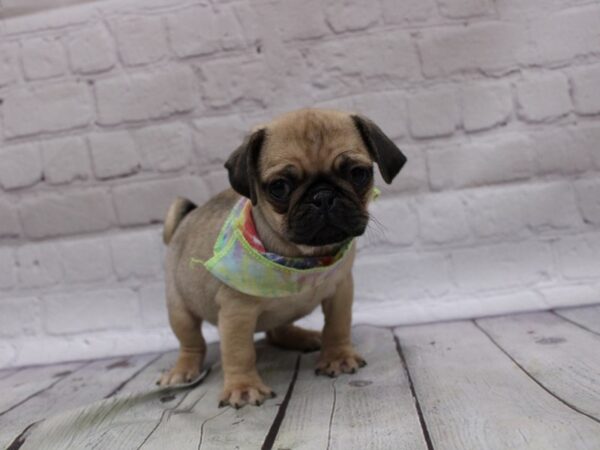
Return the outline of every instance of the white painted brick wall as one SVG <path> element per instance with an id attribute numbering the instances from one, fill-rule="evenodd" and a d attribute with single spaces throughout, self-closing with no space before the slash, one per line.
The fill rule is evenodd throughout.
<path id="1" fill-rule="evenodd" d="M 406 153 L 410 161 L 392 187 L 378 179 L 384 195 L 372 207 L 373 220 L 360 242 L 356 270 L 355 322 L 393 325 L 600 302 L 600 4 L 586 0 L 419 0 L 366 2 L 361 0 L 293 1 L 107 0 L 96 3 L 7 18 L 0 28 L 0 367 L 173 348 L 177 343 L 168 327 L 164 297 L 164 256 L 160 223 L 172 198 L 181 194 L 201 203 L 228 185 L 223 163 L 251 127 L 283 111 L 311 105 L 352 110 L 373 118 Z M 315 326 L 322 321 L 317 314 L 304 321 Z M 209 340 L 217 337 L 213 327 L 206 327 Z"/>

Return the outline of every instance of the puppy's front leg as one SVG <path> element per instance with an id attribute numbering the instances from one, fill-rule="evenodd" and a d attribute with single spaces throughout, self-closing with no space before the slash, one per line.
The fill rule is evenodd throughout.
<path id="1" fill-rule="evenodd" d="M 325 319 L 325 323 L 322 335 L 322 351 L 317 365 L 316 374 L 323 374 L 334 377 L 342 373 L 355 373 L 358 368 L 366 365 L 365 361 L 354 349 L 351 342 L 351 329 L 353 290 L 353 279 L 350 273 L 340 284 L 334 296 L 325 300 L 322 304 Z"/>
<path id="2" fill-rule="evenodd" d="M 218 325 L 221 343 L 221 357 L 224 376 L 224 387 L 219 406 L 224 406 L 228 404 L 236 408 L 240 408 L 246 404 L 260 405 L 268 397 L 274 397 L 272 390 L 264 384 L 256 369 L 256 355 L 253 338 L 260 309 L 258 300 L 252 297 L 246 296 L 223 286 L 217 295 L 217 301 L 220 307 L 218 318 Z"/>

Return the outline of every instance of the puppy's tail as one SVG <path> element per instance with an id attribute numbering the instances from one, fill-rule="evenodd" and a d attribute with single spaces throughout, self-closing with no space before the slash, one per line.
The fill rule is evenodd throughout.
<path id="1" fill-rule="evenodd" d="M 191 201 L 184 198 L 178 197 L 171 205 L 167 213 L 164 224 L 163 235 L 163 241 L 165 244 L 169 244 L 178 226 L 186 215 L 198 206 Z"/>

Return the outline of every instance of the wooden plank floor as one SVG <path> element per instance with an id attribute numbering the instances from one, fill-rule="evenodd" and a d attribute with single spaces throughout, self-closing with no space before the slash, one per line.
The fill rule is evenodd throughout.
<path id="1" fill-rule="evenodd" d="M 388 329 L 363 326 L 354 327 L 353 341 L 370 364 L 355 374 L 333 379 L 313 375 L 317 354 L 287 352 L 258 343 L 258 367 L 265 381 L 280 395 L 259 407 L 246 407 L 239 410 L 217 407 L 222 375 L 217 346 L 210 346 L 204 377 L 193 385 L 164 390 L 153 385 L 160 372 L 172 366 L 177 352 L 126 357 L 0 371 L 0 448 L 13 449 L 260 449 L 462 449 L 600 449 L 600 306 Z"/>

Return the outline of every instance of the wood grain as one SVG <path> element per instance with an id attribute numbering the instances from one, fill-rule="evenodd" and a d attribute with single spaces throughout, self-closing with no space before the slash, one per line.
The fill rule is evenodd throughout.
<path id="1" fill-rule="evenodd" d="M 298 353 L 281 350 L 268 346 L 263 343 L 258 344 L 257 355 L 257 367 L 263 379 L 279 396 L 275 399 L 267 400 L 261 407 L 247 406 L 238 410 L 229 407 L 218 408 L 218 402 L 222 386 L 222 373 L 219 366 L 215 367 L 205 384 L 205 392 L 193 392 L 163 420 L 142 448 L 147 449 L 162 449 L 170 447 L 183 450 L 190 449 L 218 449 L 241 448 L 256 449 L 260 448 L 276 415 L 294 374 Z"/>
<path id="2" fill-rule="evenodd" d="M 164 410 L 170 408 L 184 397 L 181 393 L 186 388 L 157 388 L 154 382 L 158 379 L 160 370 L 167 368 L 175 360 L 176 353 L 170 353 L 163 355 L 146 355 L 152 360 L 136 376 L 120 389 L 119 393 L 104 400 L 90 404 L 84 407 L 57 414 L 41 423 L 30 431 L 21 449 L 30 449 L 42 448 L 46 449 L 83 448 L 91 447 L 112 449 L 119 448 L 135 448 L 141 444 L 145 438 L 156 425 Z"/>
<path id="3" fill-rule="evenodd" d="M 548 390 L 577 410 L 595 417 L 600 425 L 600 336 L 591 333 L 549 312 L 536 313 L 477 320 L 478 325 L 529 374 Z"/>
<path id="4" fill-rule="evenodd" d="M 52 387 L 66 376 L 79 369 L 85 366 L 87 363 L 78 362 L 74 363 L 67 363 L 48 366 L 38 366 L 25 368 L 8 376 L 0 381 L 0 409 L 0 418 L 10 410 L 34 395 Z"/>
<path id="5" fill-rule="evenodd" d="M 400 341 L 435 450 L 455 449 L 459 450 L 470 449 L 537 449 L 552 450 L 600 448 L 600 424 L 570 408 L 544 390 L 515 364 L 472 322 L 456 322 L 412 327 L 403 327 L 395 330 Z"/>
<path id="6" fill-rule="evenodd" d="M 314 371 L 317 354 L 304 356 L 292 398 L 273 448 L 314 449 L 348 449 L 353 448 L 402 449 L 425 449 L 426 445 L 419 423 L 407 376 L 397 352 L 393 335 L 391 330 L 362 326 L 353 329 L 353 339 L 357 349 L 368 361 L 368 365 L 353 375 L 343 375 L 335 379 L 316 377 Z"/>
<path id="7" fill-rule="evenodd" d="M 86 365 L 79 370 L 64 376 L 60 381 L 41 393 L 32 397 L 27 401 L 5 414 L 1 419 L 2 426 L 0 432 L 0 448 L 2 448 L 28 425 L 55 414 L 100 400 L 111 393 L 118 386 L 128 379 L 152 360 L 156 359 L 156 355 L 142 355 L 140 356 L 122 357 L 96 361 Z"/>
<path id="8" fill-rule="evenodd" d="M 553 311 L 558 315 L 587 329 L 595 333 L 600 334 L 600 305 L 593 306 L 565 309 L 558 309 Z"/>

